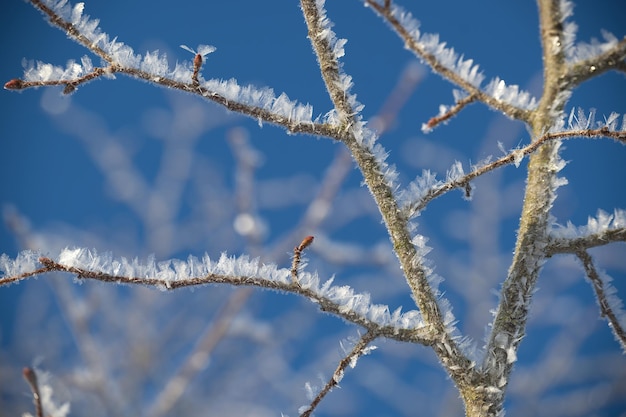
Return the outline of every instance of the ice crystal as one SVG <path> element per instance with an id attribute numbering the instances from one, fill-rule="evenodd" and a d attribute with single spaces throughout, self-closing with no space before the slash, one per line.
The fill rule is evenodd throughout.
<path id="1" fill-rule="evenodd" d="M 529 92 L 522 90 L 516 85 L 508 85 L 498 77 L 496 77 L 490 81 L 485 88 L 485 92 L 496 99 L 523 109 L 534 109 L 537 105 L 537 100 Z"/>
<path id="2" fill-rule="evenodd" d="M 589 217 L 586 225 L 576 227 L 569 220 L 565 226 L 558 224 L 552 219 L 553 223 L 550 235 L 555 238 L 560 238 L 569 239 L 586 237 L 592 235 L 600 235 L 608 231 L 626 227 L 626 210 L 620 209 L 615 209 L 612 215 L 602 210 L 598 210 L 596 217 Z"/>

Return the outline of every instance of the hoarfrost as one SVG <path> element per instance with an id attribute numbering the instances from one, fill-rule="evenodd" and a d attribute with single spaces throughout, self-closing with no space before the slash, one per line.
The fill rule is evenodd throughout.
<path id="1" fill-rule="evenodd" d="M 558 238 L 569 239 L 586 237 L 592 235 L 599 235 L 608 231 L 626 227 L 626 210 L 620 209 L 615 209 L 612 215 L 602 210 L 598 210 L 596 217 L 589 217 L 586 225 L 576 227 L 569 220 L 565 226 L 558 224 L 553 220 L 552 228 L 550 234 L 554 238 Z"/>
<path id="2" fill-rule="evenodd" d="M 494 77 L 487 85 L 483 91 L 497 100 L 499 100 L 520 108 L 529 110 L 534 109 L 537 105 L 537 100 L 529 92 L 522 90 L 516 85 L 507 85 L 504 80 L 502 80 L 498 77 Z"/>
<path id="3" fill-rule="evenodd" d="M 117 277 L 127 277 L 156 280 L 155 285 L 164 290 L 171 288 L 174 281 L 183 281 L 213 275 L 221 275 L 230 277 L 235 281 L 251 278 L 286 285 L 292 284 L 290 269 L 285 268 L 279 269 L 275 264 L 263 264 L 257 259 L 251 259 L 247 256 L 231 257 L 223 253 L 217 262 L 205 254 L 201 259 L 190 255 L 186 260 L 174 259 L 157 262 L 153 255 L 142 261 L 137 258 L 130 259 L 123 257 L 115 258 L 109 253 L 100 254 L 96 251 L 83 248 L 65 248 L 58 255 L 49 257 L 67 268 L 75 268 Z M 418 311 L 409 311 L 403 314 L 397 309 L 392 316 L 389 312 L 389 307 L 385 305 L 373 304 L 369 293 L 355 293 L 350 286 L 332 286 L 333 278 L 329 279 L 320 286 L 320 278 L 316 273 L 300 272 L 299 281 L 302 288 L 310 290 L 320 299 L 334 303 L 340 312 L 355 315 L 363 319 L 381 326 L 392 326 L 398 329 L 416 329 L 424 326 Z M 5 254 L 0 256 L 0 277 L 13 277 L 34 272 L 40 267 L 39 259 L 43 254 L 27 250 L 20 252 L 14 260 Z"/>

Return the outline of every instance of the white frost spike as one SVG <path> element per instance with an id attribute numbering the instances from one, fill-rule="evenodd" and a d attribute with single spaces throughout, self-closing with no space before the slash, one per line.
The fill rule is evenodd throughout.
<path id="1" fill-rule="evenodd" d="M 575 226 L 569 221 L 565 227 L 554 222 L 551 236 L 557 238 L 562 238 L 567 239 L 584 237 L 592 235 L 597 235 L 626 226 L 626 210 L 620 209 L 615 209 L 613 214 L 610 214 L 602 210 L 599 210 L 596 217 L 589 217 L 586 225 L 578 227 Z"/>
<path id="2" fill-rule="evenodd" d="M 305 383 L 305 388 L 306 396 L 309 401 L 312 401 L 315 397 L 317 388 L 312 386 L 309 381 Z"/>
<path id="3" fill-rule="evenodd" d="M 455 161 L 451 168 L 447 171 L 446 176 L 448 182 L 452 182 L 457 180 L 464 176 L 464 170 L 461 162 L 459 161 Z"/>
<path id="4" fill-rule="evenodd" d="M 413 204 L 418 203 L 431 191 L 443 185 L 443 181 L 437 180 L 435 173 L 428 170 L 423 170 L 421 176 L 419 176 L 409 184 L 407 188 L 401 192 L 399 197 L 400 205 L 404 208 L 406 208 Z"/>
<path id="5" fill-rule="evenodd" d="M 82 16 L 84 8 L 84 3 L 80 2 L 82 3 L 77 3 L 72 10 L 71 21 L 74 25 L 78 24 Z"/>
<path id="6" fill-rule="evenodd" d="M 180 45 L 181 48 L 185 50 L 190 52 L 195 55 L 198 54 L 202 56 L 203 58 L 216 50 L 216 47 L 209 45 L 200 44 L 198 47 L 197 51 L 185 45 Z"/>
<path id="7" fill-rule="evenodd" d="M 504 80 L 501 80 L 498 76 L 490 81 L 488 85 L 485 88 L 485 92 L 496 99 L 521 108 L 530 110 L 535 108 L 537 105 L 537 100 L 526 91 L 522 90 L 516 85 L 507 85 Z"/>

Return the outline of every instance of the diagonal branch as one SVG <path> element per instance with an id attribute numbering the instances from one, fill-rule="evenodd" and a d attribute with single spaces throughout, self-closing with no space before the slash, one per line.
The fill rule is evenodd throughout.
<path id="1" fill-rule="evenodd" d="M 573 254 L 590 249 L 595 247 L 602 246 L 615 242 L 626 242 L 626 227 L 606 230 L 600 233 L 574 238 L 552 238 L 549 242 L 546 248 L 546 256 L 549 257 L 559 254 L 571 253 Z"/>
<path id="2" fill-rule="evenodd" d="M 589 138 L 593 139 L 606 138 L 611 138 L 622 144 L 626 145 L 626 131 L 614 131 L 604 127 L 597 129 L 570 130 L 568 131 L 546 133 L 533 142 L 522 148 L 516 149 L 504 156 L 486 165 L 476 168 L 467 174 L 456 179 L 445 183 L 431 189 L 418 199 L 418 200 L 406 203 L 401 209 L 405 216 L 411 218 L 421 211 L 433 200 L 452 190 L 459 188 L 467 188 L 470 182 L 478 177 L 503 166 L 511 164 L 519 164 L 522 158 L 534 153 L 548 142 L 559 140 L 563 140 L 577 138 Z"/>
<path id="3" fill-rule="evenodd" d="M 620 312 L 621 301 L 616 298 L 611 292 L 614 290 L 607 280 L 602 278 L 598 270 L 596 269 L 592 258 L 587 251 L 581 250 L 575 253 L 583 265 L 585 272 L 591 283 L 593 288 L 600 308 L 601 316 L 606 318 L 615 337 L 620 344 L 624 352 L 626 352 L 626 331 L 623 324 L 616 315 Z M 610 298 L 612 295 L 613 299 Z"/>
<path id="4" fill-rule="evenodd" d="M 563 78 L 564 83 L 571 87 L 578 85 L 589 79 L 611 70 L 623 71 L 626 64 L 623 59 L 626 59 L 626 37 L 621 40 L 612 48 L 599 55 L 588 58 L 571 64 Z"/>
<path id="5" fill-rule="evenodd" d="M 322 389 L 312 401 L 308 408 L 300 414 L 300 417 L 310 417 L 315 409 L 323 399 L 333 388 L 337 386 L 343 377 L 344 373 L 348 366 L 353 367 L 355 366 L 357 360 L 363 355 L 369 353 L 368 345 L 378 337 L 374 332 L 370 331 L 362 336 L 352 349 L 339 363 L 336 369 L 331 377 Z"/>
<path id="6" fill-rule="evenodd" d="M 474 365 L 462 352 L 455 339 L 448 331 L 434 292 L 428 281 L 429 272 L 422 263 L 422 258 L 412 241 L 408 220 L 399 209 L 394 193 L 393 170 L 384 163 L 384 152 L 380 146 L 375 144 L 375 135 L 367 130 L 358 116 L 358 106 L 353 95 L 348 92 L 345 81 L 348 77 L 340 72 L 340 65 L 337 59 L 335 40 L 323 7 L 323 1 L 301 0 L 301 4 L 308 29 L 309 37 L 317 57 L 322 75 L 345 132 L 342 140 L 350 150 L 364 177 L 365 182 L 373 196 L 380 210 L 396 254 L 423 318 L 430 330 L 431 338 L 435 341 L 432 345 L 434 350 L 452 377 L 461 388 L 472 386 L 480 376 L 474 369 Z"/>
<path id="7" fill-rule="evenodd" d="M 472 60 L 463 61 L 460 57 L 455 64 L 467 72 L 467 76 L 462 76 L 453 68 L 443 63 L 436 55 L 426 48 L 414 35 L 418 23 L 413 21 L 413 29 L 404 24 L 398 17 L 400 13 L 404 19 L 408 19 L 407 13 L 403 11 L 395 12 L 400 8 L 391 5 L 391 1 L 382 4 L 373 0 L 365 0 L 366 5 L 372 7 L 394 30 L 404 42 L 406 48 L 410 50 L 423 60 L 438 74 L 467 91 L 469 95 L 495 109 L 501 111 L 509 117 L 527 122 L 530 116 L 530 111 L 524 108 L 513 105 L 497 98 L 480 89 L 477 74 L 477 68 L 473 67 L 470 71 L 465 67 L 471 67 Z M 437 50 L 442 48 L 434 48 Z"/>
<path id="8" fill-rule="evenodd" d="M 78 86 L 102 77 L 109 78 L 115 74 L 123 74 L 165 87 L 193 94 L 214 102 L 231 111 L 246 115 L 259 121 L 279 125 L 294 133 L 301 133 L 337 139 L 342 135 L 332 123 L 322 123 L 311 119 L 312 108 L 308 105 L 302 105 L 290 100 L 283 94 L 276 98 L 271 89 L 257 89 L 251 86 L 240 86 L 233 80 L 226 81 L 213 79 L 205 80 L 198 76 L 201 62 L 195 59 L 193 64 L 185 63 L 178 65 L 173 71 L 168 68 L 163 56 L 147 53 L 142 62 L 141 56 L 135 55 L 131 48 L 116 40 L 109 40 L 108 35 L 97 28 L 97 21 L 82 17 L 82 5 L 78 4 L 71 8 L 67 2 L 59 2 L 54 6 L 50 7 L 39 0 L 29 0 L 32 4 L 50 19 L 51 24 L 64 31 L 71 38 L 104 60 L 108 65 L 104 67 L 93 67 L 88 59 L 81 65 L 76 64 L 64 69 L 41 63 L 28 79 L 13 79 L 5 83 L 4 88 L 11 90 L 53 86 L 64 86 L 64 94 L 72 93 Z"/>

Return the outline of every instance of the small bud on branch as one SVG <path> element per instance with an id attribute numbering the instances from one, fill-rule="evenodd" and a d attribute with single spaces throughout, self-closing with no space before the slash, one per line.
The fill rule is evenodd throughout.
<path id="1" fill-rule="evenodd" d="M 302 253 L 306 248 L 312 244 L 314 237 L 312 236 L 306 236 L 299 245 L 294 248 L 294 255 L 292 265 L 291 273 L 293 282 L 297 284 L 298 282 L 298 270 L 301 260 Z"/>
<path id="2" fill-rule="evenodd" d="M 10 90 L 20 90 L 24 88 L 24 81 L 20 79 L 13 79 L 4 84 L 4 88 Z"/>

